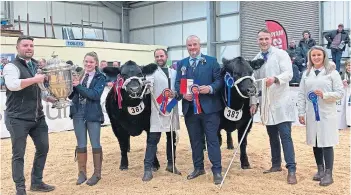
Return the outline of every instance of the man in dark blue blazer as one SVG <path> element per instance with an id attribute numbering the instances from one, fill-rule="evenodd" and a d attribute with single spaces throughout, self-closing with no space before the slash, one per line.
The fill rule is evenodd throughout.
<path id="1" fill-rule="evenodd" d="M 204 133 L 206 137 L 209 158 L 212 164 L 212 170 L 215 184 L 220 184 L 222 180 L 221 152 L 217 133 L 220 121 L 220 115 L 219 111 L 223 108 L 221 102 L 219 90 L 223 87 L 223 81 L 220 72 L 220 67 L 216 58 L 201 54 L 200 51 L 200 40 L 196 35 L 191 35 L 186 39 L 187 49 L 190 56 L 178 62 L 177 67 L 177 74 L 175 86 L 176 91 L 182 98 L 182 109 L 190 140 L 192 151 L 192 156 L 194 167 L 194 171 L 187 176 L 187 179 L 193 179 L 201 175 L 205 174 L 204 165 L 203 143 L 202 142 Z M 196 98 L 191 94 L 189 88 L 187 93 L 180 94 L 184 89 L 183 81 L 181 85 L 181 79 L 193 80 L 193 84 L 197 84 L 200 93 L 198 97 L 199 102 L 196 104 Z"/>

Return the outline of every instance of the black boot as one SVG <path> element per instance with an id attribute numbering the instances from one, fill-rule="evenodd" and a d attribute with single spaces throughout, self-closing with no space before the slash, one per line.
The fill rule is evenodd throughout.
<path id="1" fill-rule="evenodd" d="M 94 169 L 94 173 L 90 179 L 86 182 L 87 185 L 92 186 L 98 183 L 98 182 L 101 178 L 101 170 L 103 157 L 102 154 L 102 149 L 100 148 L 93 148 L 93 155 Z"/>
<path id="2" fill-rule="evenodd" d="M 324 176 L 325 175 L 324 170 L 324 165 L 317 165 L 318 172 L 314 175 L 313 180 L 316 181 L 321 181 L 321 180 Z"/>
<path id="3" fill-rule="evenodd" d="M 173 163 L 172 162 L 168 162 L 166 169 L 166 171 L 167 171 L 171 173 L 178 174 L 176 175 L 181 175 L 181 172 L 179 172 L 174 163 L 174 173 L 173 170 Z"/>
<path id="4" fill-rule="evenodd" d="M 146 170 L 145 172 L 144 170 L 144 175 L 142 179 L 142 181 L 146 182 L 152 180 L 153 176 L 152 171 L 150 170 Z"/>
<path id="5" fill-rule="evenodd" d="M 321 186 L 328 186 L 333 183 L 332 172 L 332 170 L 330 169 L 326 169 L 325 171 L 325 175 L 321 180 L 319 184 Z"/>
<path id="6" fill-rule="evenodd" d="M 23 188 L 20 188 L 16 189 L 16 195 L 26 195 L 26 190 Z"/>

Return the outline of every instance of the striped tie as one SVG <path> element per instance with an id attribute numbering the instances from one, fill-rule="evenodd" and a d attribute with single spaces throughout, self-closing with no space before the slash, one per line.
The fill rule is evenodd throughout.
<path id="1" fill-rule="evenodd" d="M 31 73 L 34 75 L 36 74 L 36 70 L 32 62 L 30 60 L 27 64 L 28 67 Z"/>

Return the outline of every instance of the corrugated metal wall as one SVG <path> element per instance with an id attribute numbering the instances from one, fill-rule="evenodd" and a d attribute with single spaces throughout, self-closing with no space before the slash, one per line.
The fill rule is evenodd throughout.
<path id="1" fill-rule="evenodd" d="M 302 32 L 305 30 L 309 30 L 312 36 L 318 44 L 320 35 L 319 22 L 319 2 L 299 1 L 294 1 L 290 2 L 286 1 L 282 2 L 255 1 L 253 2 L 243 1 L 240 2 L 241 32 L 241 52 L 242 56 L 248 59 L 252 59 L 259 51 L 257 43 L 257 33 L 261 28 L 265 27 L 265 20 L 275 20 L 282 24 L 286 31 L 287 31 L 288 39 L 294 38 L 298 42 L 302 37 Z"/>

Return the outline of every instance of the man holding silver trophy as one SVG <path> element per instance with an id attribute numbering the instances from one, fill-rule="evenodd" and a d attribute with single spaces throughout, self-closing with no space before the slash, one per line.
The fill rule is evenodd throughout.
<path id="1" fill-rule="evenodd" d="M 42 94 L 39 84 L 44 83 L 45 75 L 37 74 L 37 61 L 33 59 L 34 50 L 33 37 L 22 36 L 18 38 L 16 48 L 18 53 L 13 62 L 6 65 L 3 72 L 6 86 L 6 96 L 5 125 L 11 136 L 12 148 L 12 176 L 16 186 L 17 195 L 21 195 L 26 194 L 24 171 L 24 158 L 27 136 L 30 135 L 34 143 L 36 150 L 31 176 L 31 184 L 30 191 L 36 191 L 48 192 L 55 189 L 55 187 L 44 183 L 42 179 L 48 151 L 49 150 L 48 131 L 48 127 L 46 122 L 41 99 L 51 102 L 56 102 L 55 98 Z"/>

